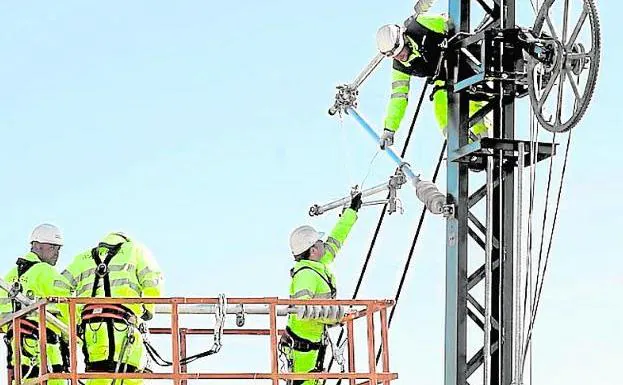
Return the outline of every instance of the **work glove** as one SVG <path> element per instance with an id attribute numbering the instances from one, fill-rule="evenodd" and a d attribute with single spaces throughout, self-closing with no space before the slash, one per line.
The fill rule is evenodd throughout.
<path id="1" fill-rule="evenodd" d="M 359 210 L 362 205 L 362 199 L 361 201 L 362 196 L 361 192 L 359 192 L 351 198 L 350 208 L 356 212 Z"/>
<path id="2" fill-rule="evenodd" d="M 390 129 L 385 128 L 381 137 L 379 143 L 381 150 L 385 150 L 386 146 L 392 146 L 394 142 L 394 131 L 388 130 Z"/>

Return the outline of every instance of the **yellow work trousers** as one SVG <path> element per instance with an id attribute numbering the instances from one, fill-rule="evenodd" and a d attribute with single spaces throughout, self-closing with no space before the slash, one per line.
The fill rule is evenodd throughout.
<path id="1" fill-rule="evenodd" d="M 112 323 L 112 327 L 108 326 L 106 322 L 96 322 L 85 325 L 83 339 L 86 365 L 93 364 L 97 365 L 110 359 L 113 359 L 106 371 L 114 372 L 117 362 L 121 362 L 119 372 L 129 372 L 129 370 L 124 370 L 124 364 L 130 365 L 140 372 L 145 368 L 146 359 L 142 336 L 138 329 L 133 326 L 129 326 L 119 322 Z M 91 379 L 86 382 L 87 385 L 108 385 L 113 383 L 113 379 Z M 123 379 L 123 385 L 141 385 L 144 380 L 130 379 Z M 99 372 L 104 370 L 91 370 L 89 371 Z M 121 380 L 117 380 L 116 384 L 121 384 Z M 112 335 L 108 332 L 112 331 Z"/>
<path id="2" fill-rule="evenodd" d="M 444 137 L 447 137 L 447 116 L 448 112 L 447 107 L 448 97 L 446 89 L 441 89 L 436 91 L 433 97 L 433 107 L 435 116 Z M 483 120 L 481 120 L 471 127 L 471 132 L 479 138 L 487 135 L 487 130 L 491 127 L 491 123 L 487 115 Z M 469 113 L 470 117 L 483 107 L 487 103 L 480 101 L 470 101 L 469 106 Z"/>
<path id="3" fill-rule="evenodd" d="M 22 367 L 22 371 L 21 375 L 23 380 L 27 378 L 35 378 L 39 376 L 40 357 L 39 340 L 31 338 L 24 338 L 23 340 L 20 360 Z M 59 368 L 63 366 L 62 356 L 59 344 L 52 344 L 48 343 L 46 346 L 48 373 L 55 372 L 60 372 Z M 49 380 L 47 385 L 63 385 L 67 384 L 67 380 L 60 380 Z M 15 367 L 15 356 L 13 353 L 11 360 L 11 365 Z M 15 352 L 15 342 L 13 338 L 12 348 Z"/>

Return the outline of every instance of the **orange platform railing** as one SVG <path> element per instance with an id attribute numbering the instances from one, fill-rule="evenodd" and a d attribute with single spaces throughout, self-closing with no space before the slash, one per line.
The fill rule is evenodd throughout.
<path id="1" fill-rule="evenodd" d="M 180 314 L 196 314 L 183 309 L 191 307 L 218 306 L 222 298 L 173 298 L 52 298 L 34 303 L 13 314 L 10 321 L 15 341 L 19 341 L 22 334 L 21 324 L 26 315 L 38 313 L 40 354 L 39 376 L 22 381 L 21 358 L 20 349 L 13 349 L 15 362 L 14 369 L 8 373 L 9 384 L 14 380 L 16 384 L 43 384 L 50 379 L 68 379 L 72 385 L 79 385 L 78 380 L 91 379 L 171 379 L 175 385 L 185 385 L 188 380 L 211 379 L 257 379 L 270 380 L 276 385 L 282 380 L 335 379 L 348 379 L 350 385 L 355 385 L 357 379 L 372 384 L 380 383 L 387 384 L 399 377 L 390 371 L 390 355 L 388 343 L 388 309 L 395 304 L 390 300 L 295 300 L 272 297 L 258 298 L 227 298 L 227 306 L 243 309 L 255 308 L 255 312 L 247 314 L 265 314 L 268 318 L 268 326 L 264 328 L 222 328 L 222 335 L 263 336 L 268 337 L 268 353 L 269 372 L 188 372 L 188 368 L 183 362 L 187 354 L 188 339 L 195 335 L 210 335 L 215 333 L 215 329 L 203 328 L 190 328 L 180 324 Z M 154 303 L 159 309 L 166 308 L 170 316 L 170 327 L 149 327 L 149 333 L 153 335 L 171 335 L 171 372 L 113 373 L 91 372 L 78 372 L 78 342 L 76 328 L 68 328 L 67 333 L 69 344 L 69 371 L 65 373 L 51 373 L 47 371 L 46 336 L 46 307 L 47 303 L 63 303 L 68 305 L 70 324 L 75 325 L 78 317 L 76 305 L 95 304 L 113 305 L 139 303 Z M 278 338 L 284 331 L 277 328 L 277 318 L 301 309 L 306 306 L 340 307 L 347 310 L 340 322 L 346 329 L 346 350 L 347 360 L 344 372 L 289 373 L 279 370 Z M 356 346 L 355 335 L 355 322 L 365 322 L 367 343 L 365 348 Z M 355 352 L 367 351 L 367 371 L 357 372 L 355 365 Z M 382 345 L 381 364 L 377 369 L 376 349 Z M 381 341 L 375 340 L 378 332 Z"/>

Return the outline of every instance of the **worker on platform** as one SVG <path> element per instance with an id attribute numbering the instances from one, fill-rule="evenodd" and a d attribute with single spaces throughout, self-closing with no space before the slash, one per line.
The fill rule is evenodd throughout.
<path id="1" fill-rule="evenodd" d="M 435 86 L 431 95 L 435 116 L 444 137 L 447 133 L 447 105 L 448 99 L 445 87 L 446 73 L 442 55 L 448 32 L 448 17 L 443 14 L 425 14 L 409 17 L 402 26 L 395 24 L 387 24 L 378 29 L 376 37 L 378 51 L 388 57 L 393 58 L 391 95 L 386 111 L 384 122 L 384 130 L 379 144 L 382 149 L 393 144 L 395 134 L 398 130 L 405 114 L 408 104 L 411 77 L 427 78 L 434 81 Z M 471 127 L 472 133 L 478 138 L 486 136 L 490 123 L 482 120 Z M 470 102 L 470 117 L 483 106 L 484 102 Z"/>
<path id="2" fill-rule="evenodd" d="M 163 275 L 158 265 L 146 247 L 136 242 L 121 232 L 113 232 L 104 237 L 96 246 L 76 256 L 73 261 L 62 274 L 77 297 L 111 298 L 162 297 Z M 78 336 L 82 341 L 86 372 L 139 373 L 144 371 L 146 364 L 146 358 L 141 331 L 146 327 L 145 323 L 153 317 L 155 304 L 132 304 L 114 305 L 88 304 L 77 307 L 78 321 Z M 96 379 L 87 381 L 88 385 L 103 385 L 112 383 L 112 379 Z M 127 385 L 142 384 L 142 380 L 132 380 L 126 379 L 122 382 Z"/>
<path id="3" fill-rule="evenodd" d="M 0 320 L 22 309 L 24 305 L 15 298 L 19 293 L 35 301 L 48 297 L 68 297 L 70 293 L 66 285 L 55 283 L 62 279 L 61 275 L 55 268 L 63 242 L 63 237 L 59 228 L 52 224 L 45 223 L 35 227 L 30 236 L 31 250 L 23 256 L 19 257 L 4 279 L 7 284 L 12 285 L 11 294 L 0 289 Z M 21 374 L 23 379 L 38 377 L 40 372 L 39 325 L 39 315 L 37 311 L 20 320 L 21 340 L 19 344 L 21 357 Z M 66 372 L 68 368 L 68 343 L 62 339 L 60 328 L 46 321 L 47 347 L 47 371 L 54 373 Z M 16 364 L 14 354 L 18 344 L 13 339 L 13 325 L 10 323 L 0 327 L 0 331 L 5 333 L 4 340 L 7 346 L 8 355 L 7 360 L 9 371 L 13 371 Z M 47 304 L 45 310 L 67 324 L 66 312 L 67 306 L 55 304 Z M 54 385 L 65 384 L 66 380 L 48 380 L 47 384 Z"/>
<path id="4" fill-rule="evenodd" d="M 305 225 L 295 228 L 290 236 L 290 248 L 296 262 L 291 271 L 290 299 L 334 299 L 336 295 L 336 287 L 335 278 L 329 267 L 346 239 L 357 218 L 357 213 L 362 204 L 360 192 L 352 197 L 350 206 L 343 211 L 340 218 L 327 239 L 323 242 L 323 233 L 317 232 L 313 227 Z M 280 341 L 280 349 L 287 357 L 291 372 L 298 373 L 319 372 L 323 371 L 324 359 L 327 343 L 326 333 L 327 323 L 320 320 L 306 320 L 300 319 L 292 313 L 288 319 L 286 330 Z M 313 380 L 296 380 L 291 383 L 297 385 L 303 384 L 308 385 L 318 383 Z"/>

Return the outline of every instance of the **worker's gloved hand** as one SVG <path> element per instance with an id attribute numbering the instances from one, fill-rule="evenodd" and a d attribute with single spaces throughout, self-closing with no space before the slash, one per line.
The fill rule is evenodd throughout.
<path id="1" fill-rule="evenodd" d="M 392 146 L 394 142 L 394 131 L 392 131 L 386 128 L 384 130 L 379 142 L 379 143 L 381 150 L 385 150 L 386 146 Z"/>
<path id="2" fill-rule="evenodd" d="M 360 208 L 362 204 L 362 196 L 361 192 L 359 192 L 351 198 L 351 202 L 350 207 L 351 209 L 357 212 Z"/>
<path id="3" fill-rule="evenodd" d="M 150 310 L 144 309 L 144 311 L 142 315 L 141 314 L 141 319 L 144 321 L 149 321 L 153 318 L 153 314 L 149 311 Z"/>

